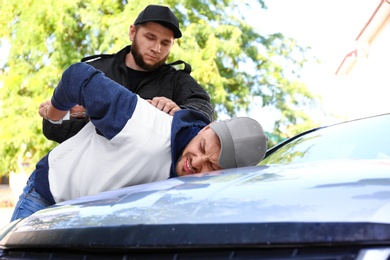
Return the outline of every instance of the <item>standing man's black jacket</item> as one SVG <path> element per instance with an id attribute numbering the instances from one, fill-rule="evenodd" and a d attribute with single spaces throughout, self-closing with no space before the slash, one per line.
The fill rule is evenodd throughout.
<path id="1" fill-rule="evenodd" d="M 189 65 L 181 61 L 169 64 L 164 64 L 162 67 L 151 73 L 137 86 L 130 86 L 127 69 L 125 62 L 126 56 L 130 51 L 131 46 L 127 46 L 116 54 L 108 55 L 99 55 L 88 57 L 81 60 L 104 72 L 106 76 L 119 83 L 145 99 L 150 99 L 163 96 L 170 99 L 183 109 L 191 109 L 199 111 L 206 115 L 209 120 L 213 122 L 213 108 L 208 93 L 190 76 L 191 68 Z M 51 124 L 48 120 L 43 120 L 43 132 L 46 138 L 60 143 L 74 135 L 88 122 L 88 117 L 84 118 L 71 118 L 71 120 L 64 120 L 61 125 Z M 184 63 L 185 67 L 183 70 L 176 70 L 172 65 Z"/>

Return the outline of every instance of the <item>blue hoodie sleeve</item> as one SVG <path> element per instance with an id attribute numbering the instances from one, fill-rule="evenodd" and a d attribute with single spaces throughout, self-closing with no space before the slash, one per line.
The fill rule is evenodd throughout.
<path id="1" fill-rule="evenodd" d="M 127 122 L 132 116 L 137 104 L 138 96 L 124 87 L 108 78 L 100 71 L 85 63 L 80 62 L 72 65 L 65 70 L 59 83 L 54 91 L 51 101 L 53 106 L 60 110 L 69 110 L 77 104 L 81 105 L 85 108 L 90 119 L 94 125 L 107 139 L 111 139 L 123 129 Z"/>

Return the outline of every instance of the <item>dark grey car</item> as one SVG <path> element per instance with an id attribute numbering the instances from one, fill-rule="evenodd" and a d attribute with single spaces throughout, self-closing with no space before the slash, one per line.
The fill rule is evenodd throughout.
<path id="1" fill-rule="evenodd" d="M 316 259 L 320 260 L 329 259 L 339 260 L 356 259 L 363 260 L 372 259 L 379 260 L 390 259 L 390 137 L 390 114 L 386 114 L 311 130 L 283 142 L 268 151 L 265 159 L 257 166 L 227 170 L 171 179 L 164 181 L 130 187 L 64 202 L 40 211 L 29 217 L 9 224 L 0 233 L 0 259 Z"/>

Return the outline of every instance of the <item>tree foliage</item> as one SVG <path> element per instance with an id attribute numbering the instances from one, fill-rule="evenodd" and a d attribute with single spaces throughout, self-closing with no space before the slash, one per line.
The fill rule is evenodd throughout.
<path id="1" fill-rule="evenodd" d="M 10 43 L 11 47 L 6 63 L 0 68 L 0 107 L 1 123 L 0 142 L 1 174 L 19 170 L 21 162 L 26 161 L 29 156 L 34 163 L 57 144 L 45 139 L 41 131 L 41 119 L 37 112 L 40 103 L 50 97 L 63 71 L 71 64 L 79 61 L 82 57 L 99 53 L 114 53 L 129 44 L 128 29 L 140 11 L 148 4 L 161 4 L 170 6 L 180 21 L 183 37 L 175 42 L 169 61 L 181 59 L 190 63 L 193 69 L 192 75 L 209 93 L 218 114 L 233 116 L 239 111 L 248 109 L 254 97 L 261 97 L 261 102 L 258 106 L 271 107 L 280 115 L 275 121 L 275 134 L 279 135 L 289 126 L 312 121 L 301 108 L 310 105 L 316 99 L 299 79 L 299 71 L 305 61 L 306 49 L 299 47 L 293 39 L 286 38 L 281 34 L 261 35 L 245 21 L 239 7 L 246 4 L 235 0 L 215 0 L 209 1 L 187 0 L 160 0 L 156 2 L 135 0 L 130 2 L 123 0 L 69 0 L 65 1 L 43 0 L 15 1 L 3 0 L 0 9 L 0 38 Z M 258 0 L 258 8 L 267 8 L 262 0 Z"/>

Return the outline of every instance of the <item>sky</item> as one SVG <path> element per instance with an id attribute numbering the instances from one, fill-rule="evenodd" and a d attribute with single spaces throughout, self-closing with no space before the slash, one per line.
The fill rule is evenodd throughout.
<path id="1" fill-rule="evenodd" d="M 321 64 L 312 63 L 306 64 L 302 72 L 303 79 L 311 91 L 322 96 L 323 100 L 322 106 L 326 114 L 316 114 L 314 120 L 322 125 L 326 125 L 360 117 L 369 113 L 375 114 L 376 110 L 371 112 L 366 109 L 369 105 L 364 108 L 355 104 L 346 102 L 346 97 L 353 86 L 342 86 L 336 78 L 335 73 L 345 56 L 345 55 L 357 48 L 355 40 L 379 4 L 381 0 L 329 0 L 325 1 L 313 0 L 265 0 L 268 10 L 252 8 L 248 15 L 247 21 L 262 33 L 272 33 L 279 32 L 298 41 L 299 45 L 312 47 L 312 53 L 321 60 Z M 249 115 L 263 124 L 265 129 L 269 132 L 273 124 L 264 120 L 261 109 L 255 109 Z"/>

